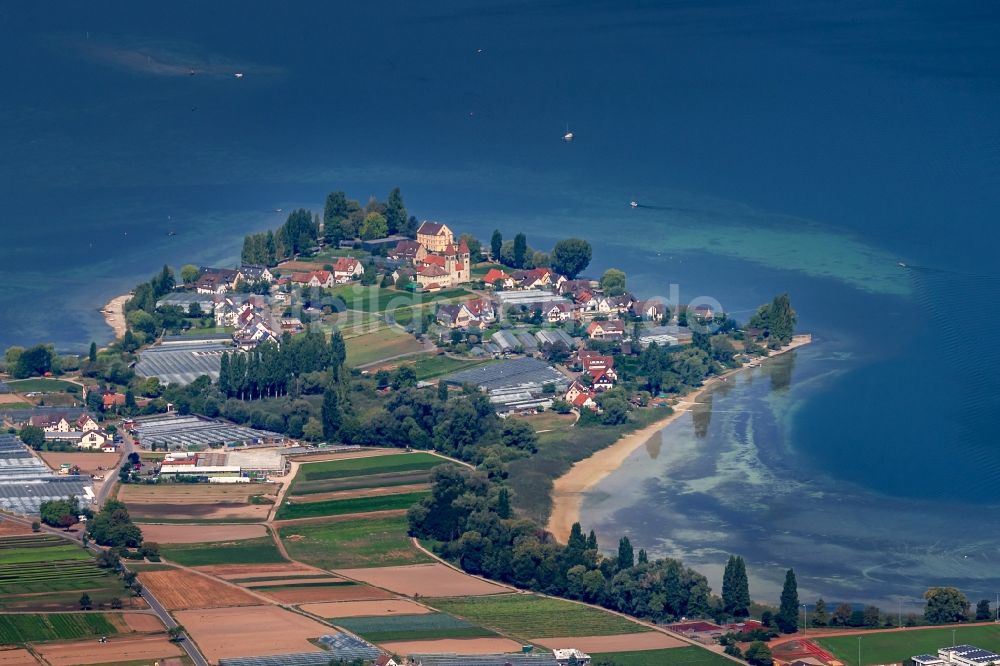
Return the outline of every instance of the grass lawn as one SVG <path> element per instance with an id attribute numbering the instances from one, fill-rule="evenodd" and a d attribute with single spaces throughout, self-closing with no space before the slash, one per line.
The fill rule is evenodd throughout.
<path id="1" fill-rule="evenodd" d="M 642 651 L 636 651 L 605 653 L 591 653 L 594 663 L 606 663 L 615 666 L 671 666 L 675 665 L 710 666 L 731 666 L 734 662 L 725 657 L 705 649 L 691 646 L 687 647 Z"/>
<path id="2" fill-rule="evenodd" d="M 481 597 L 467 597 L 433 600 L 434 607 L 476 623 L 525 640 L 536 638 L 575 636 L 594 636 L 633 633 L 649 631 L 646 627 L 605 611 L 562 600 L 522 594 L 506 594 Z"/>
<path id="3" fill-rule="evenodd" d="M 398 509 L 407 509 L 429 494 L 428 492 L 412 492 L 406 493 L 304 503 L 290 503 L 286 501 L 278 510 L 276 518 L 280 520 L 309 517 L 341 515 Z"/>
<path id="4" fill-rule="evenodd" d="M 13 380 L 6 382 L 13 391 L 18 393 L 33 392 L 65 392 L 68 388 L 75 392 L 82 390 L 79 385 L 63 380 L 48 378 L 31 378 L 33 379 Z"/>
<path id="5" fill-rule="evenodd" d="M 492 363 L 492 360 L 478 360 L 472 359 L 464 360 L 452 358 L 442 354 L 440 355 L 419 357 L 415 362 L 406 364 L 412 366 L 416 374 L 418 380 L 426 380 L 439 377 L 462 370 Z"/>
<path id="6" fill-rule="evenodd" d="M 373 332 L 346 339 L 345 343 L 347 350 L 346 364 L 353 367 L 372 363 L 405 354 L 420 352 L 424 346 L 411 335 L 394 328 L 385 328 Z"/>
<path id="7" fill-rule="evenodd" d="M 495 633 L 444 613 L 433 613 L 417 615 L 378 616 L 353 617 L 331 620 L 332 623 L 345 628 L 372 642 L 410 640 L 427 640 L 451 638 L 469 638 L 492 637 Z"/>
<path id="8" fill-rule="evenodd" d="M 612 444 L 620 437 L 669 415 L 670 411 L 665 408 L 650 408 L 631 412 L 630 420 L 624 424 L 613 426 L 596 425 L 583 427 L 561 428 L 539 434 L 538 452 L 531 457 L 512 461 L 509 465 L 508 483 L 513 487 L 515 508 L 525 516 L 545 525 L 551 510 L 551 491 L 553 480 L 566 472 L 575 463 Z"/>
<path id="9" fill-rule="evenodd" d="M 476 264 L 471 268 L 471 276 L 475 278 L 483 278 L 491 269 L 508 270 L 500 264 L 487 262 Z"/>
<path id="10" fill-rule="evenodd" d="M 118 633 L 117 626 L 101 613 L 76 613 L 74 614 L 32 614 L 0 615 L 0 644 L 9 645 L 66 639 L 75 639 L 97 635 L 110 635 Z"/>
<path id="11" fill-rule="evenodd" d="M 863 664 L 901 663 L 917 654 L 935 654 L 939 648 L 952 645 L 952 627 L 922 629 L 908 629 L 896 632 L 868 633 L 861 635 L 861 656 Z M 955 627 L 955 644 L 971 644 L 983 649 L 1000 652 L 1000 624 L 970 627 Z M 836 656 L 847 665 L 858 666 L 858 635 L 813 639 L 816 643 Z"/>
<path id="12" fill-rule="evenodd" d="M 460 288 L 445 290 L 431 294 L 402 291 L 391 288 L 383 289 L 377 286 L 364 287 L 359 285 L 345 285 L 332 289 L 332 295 L 343 300 L 348 309 L 370 312 L 385 312 L 424 303 L 443 301 L 472 295 L 470 291 Z"/>
<path id="13" fill-rule="evenodd" d="M 165 544 L 161 546 L 161 554 L 164 559 L 186 566 L 193 566 L 223 564 L 243 564 L 276 563 L 285 561 L 270 536 L 234 542 L 203 543 L 193 544 Z"/>
<path id="14" fill-rule="evenodd" d="M 405 516 L 349 520 L 324 524 L 307 524 L 282 527 L 278 532 L 288 552 L 293 559 L 325 569 L 391 566 L 431 562 L 431 558 L 415 548 L 407 535 L 408 524 Z"/>

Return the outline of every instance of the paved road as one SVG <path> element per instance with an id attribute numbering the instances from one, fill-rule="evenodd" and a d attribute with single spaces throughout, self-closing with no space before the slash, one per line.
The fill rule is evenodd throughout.
<path id="1" fill-rule="evenodd" d="M 141 596 L 168 629 L 178 625 L 158 600 L 147 590 L 143 589 Z M 185 651 L 189 657 L 196 666 L 209 666 L 208 662 L 200 652 L 196 645 L 190 640 L 186 638 L 178 643 Z M 79 543 L 80 539 L 78 535 L 42 525 L 42 530 L 69 540 Z M 11 516 L 5 514 L 1 519 L 21 524 L 30 527 L 32 521 Z M 96 555 L 103 552 L 102 548 L 90 542 L 86 547 Z M 123 561 L 123 569 L 129 570 Z"/>

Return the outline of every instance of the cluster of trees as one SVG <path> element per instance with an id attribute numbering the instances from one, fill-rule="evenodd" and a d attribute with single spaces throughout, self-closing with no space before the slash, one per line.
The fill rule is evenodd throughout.
<path id="1" fill-rule="evenodd" d="M 62 361 L 52 345 L 45 345 L 39 344 L 26 349 L 18 346 L 14 346 L 7 349 L 5 355 L 5 365 L 9 374 L 18 379 L 36 376 L 42 376 L 48 373 L 59 374 L 62 370 Z"/>
<path id="2" fill-rule="evenodd" d="M 77 498 L 73 497 L 48 501 L 40 503 L 40 520 L 46 525 L 68 529 L 79 521 L 79 515 L 90 517 L 94 514 L 88 509 L 81 510 Z"/>
<path id="3" fill-rule="evenodd" d="M 593 603 L 638 617 L 667 621 L 684 616 L 708 616 L 719 601 L 712 599 L 707 581 L 702 575 L 671 559 L 650 560 L 644 550 L 635 552 L 627 537 L 620 541 L 617 556 L 602 557 L 594 532 L 586 536 L 576 523 L 565 546 L 555 542 L 543 528 L 530 520 L 517 519 L 511 516 L 509 490 L 486 473 L 453 467 L 438 467 L 433 472 L 434 482 L 431 495 L 409 510 L 411 534 L 441 542 L 440 553 L 457 562 L 464 570 L 540 592 Z"/>
<path id="4" fill-rule="evenodd" d="M 273 266 L 282 260 L 311 250 L 316 247 L 319 241 L 319 217 L 306 209 L 300 208 L 289 213 L 285 223 L 275 231 L 269 231 L 249 235 L 244 238 L 241 260 L 245 264 Z"/>
<path id="5" fill-rule="evenodd" d="M 339 330 L 334 330 L 328 345 L 323 332 L 311 330 L 294 337 L 287 333 L 282 338 L 280 347 L 267 342 L 248 353 L 231 352 L 223 354 L 218 384 L 219 390 L 225 397 L 237 397 L 242 400 L 286 395 L 295 382 L 295 378 L 306 373 L 329 371 L 333 380 L 337 380 L 341 375 L 346 355 L 346 346 Z"/>
<path id="6" fill-rule="evenodd" d="M 343 191 L 330 192 L 326 199 L 323 216 L 323 229 L 325 242 L 330 245 L 336 245 L 342 240 L 358 238 L 369 240 L 396 234 L 414 237 L 417 229 L 417 219 L 408 215 L 399 187 L 392 189 L 384 203 L 372 196 L 363 208 L 358 201 L 348 198 Z"/>
<path id="7" fill-rule="evenodd" d="M 716 374 L 721 368 L 718 362 L 707 353 L 704 348 L 697 346 L 686 347 L 678 350 L 660 346 L 653 342 L 640 353 L 637 366 L 639 384 L 653 395 L 664 393 L 675 393 L 700 386 L 704 379 L 712 374 Z"/>
<path id="8" fill-rule="evenodd" d="M 762 337 L 769 347 L 775 348 L 788 344 L 792 338 L 796 321 L 796 313 L 791 307 L 789 297 L 787 293 L 775 297 L 771 303 L 760 306 L 757 311 L 750 319 L 749 327 L 762 329 L 764 332 Z"/>
<path id="9" fill-rule="evenodd" d="M 125 504 L 115 499 L 108 499 L 97 515 L 88 521 L 87 533 L 97 544 L 114 548 L 137 548 L 142 545 L 143 538 L 140 528 L 132 522 Z"/>
<path id="10" fill-rule="evenodd" d="M 490 247 L 492 259 L 506 266 L 516 269 L 530 269 L 540 267 L 551 267 L 555 272 L 566 276 L 570 279 L 574 278 L 588 266 L 592 257 L 592 246 L 585 240 L 573 238 L 562 240 L 556 243 L 551 254 L 535 251 L 527 245 L 525 234 L 519 233 L 511 240 L 504 241 L 502 233 L 495 229 L 491 237 Z"/>

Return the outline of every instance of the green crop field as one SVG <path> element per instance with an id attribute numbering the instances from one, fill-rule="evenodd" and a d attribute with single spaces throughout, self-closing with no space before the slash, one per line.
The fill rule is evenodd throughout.
<path id="1" fill-rule="evenodd" d="M 495 633 L 444 613 L 434 613 L 415 615 L 353 617 L 332 620 L 332 623 L 345 628 L 372 642 L 410 640 L 426 640 L 450 638 L 474 638 L 495 636 Z"/>
<path id="2" fill-rule="evenodd" d="M 75 392 L 82 390 L 80 386 L 71 382 L 57 379 L 43 378 L 31 378 L 33 379 L 13 380 L 7 382 L 8 386 L 15 392 L 19 393 L 34 392 L 65 392 L 68 388 Z"/>
<path id="3" fill-rule="evenodd" d="M 524 639 L 573 636 L 589 636 L 610 635 L 650 631 L 646 627 L 608 612 L 571 602 L 531 595 L 511 594 L 480 597 L 468 597 L 433 600 L 434 607 L 481 625 Z"/>
<path id="4" fill-rule="evenodd" d="M 607 653 L 591 653 L 594 663 L 608 664 L 610 666 L 680 666 L 684 665 L 697 666 L 732 666 L 734 662 L 721 655 L 699 647 L 681 647 L 675 648 L 641 651 L 634 651 Z"/>
<path id="5" fill-rule="evenodd" d="M 19 610 L 69 610 L 78 608 L 79 593 L 86 590 L 95 605 L 109 602 L 112 597 L 127 597 L 121 580 L 109 571 L 98 568 L 88 553 L 81 548 L 53 535 L 38 534 L 0 539 L 0 609 L 8 611 Z"/>
<path id="6" fill-rule="evenodd" d="M 471 359 L 467 360 L 452 358 L 443 354 L 441 355 L 419 357 L 414 363 L 406 363 L 413 368 L 418 380 L 426 380 L 443 376 L 457 371 L 479 366 L 484 366 L 495 362 L 491 360 L 479 360 Z"/>
<path id="7" fill-rule="evenodd" d="M 288 500 L 281 506 L 277 514 L 278 520 L 308 517 L 342 515 L 408 508 L 429 494 L 428 492 L 405 493 L 314 502 L 289 504 Z"/>
<path id="8" fill-rule="evenodd" d="M 101 613 L 77 613 L 75 614 L 30 614 L 0 615 L 0 644 L 13 645 L 26 643 L 80 638 L 97 635 L 110 635 L 118 633 L 118 628 Z"/>
<path id="9" fill-rule="evenodd" d="M 347 353 L 346 358 L 346 365 L 353 367 L 371 364 L 406 354 L 411 354 L 423 351 L 423 345 L 411 335 L 395 328 L 385 328 L 345 339 Z"/>
<path id="10" fill-rule="evenodd" d="M 187 566 L 195 566 L 219 564 L 252 564 L 277 563 L 285 561 L 270 536 L 234 542 L 161 545 L 161 556 L 171 562 Z"/>
<path id="11" fill-rule="evenodd" d="M 351 477 L 371 474 L 421 470 L 430 469 L 438 465 L 447 463 L 448 461 L 428 453 L 404 453 L 346 459 L 312 463 L 303 463 L 296 478 L 305 481 Z"/>
<path id="12" fill-rule="evenodd" d="M 294 484 L 289 493 L 294 496 L 305 496 L 313 494 L 337 491 L 373 488 L 389 488 L 395 486 L 428 483 L 432 475 L 430 469 L 413 471 L 393 472 L 381 474 L 368 474 L 363 476 L 349 477 L 338 479 L 322 479 L 314 481 L 300 481 Z M 441 460 L 441 464 L 447 464 L 446 460 Z"/>
<path id="13" fill-rule="evenodd" d="M 952 627 L 921 629 L 909 629 L 893 632 L 866 633 L 861 635 L 861 660 L 863 664 L 881 664 L 902 662 L 917 654 L 935 654 L 939 648 L 957 644 L 971 644 L 984 649 L 1000 652 L 1000 625 L 954 627 L 954 644 L 952 640 Z M 858 666 L 858 635 L 813 639 L 816 643 L 836 656 L 847 665 Z"/>
<path id="14" fill-rule="evenodd" d="M 407 535 L 408 524 L 405 517 L 400 517 L 347 520 L 322 524 L 310 524 L 286 526 L 279 530 L 280 536 L 292 559 L 326 569 L 341 568 L 390 566 L 430 562 L 431 558 L 415 548 Z"/>

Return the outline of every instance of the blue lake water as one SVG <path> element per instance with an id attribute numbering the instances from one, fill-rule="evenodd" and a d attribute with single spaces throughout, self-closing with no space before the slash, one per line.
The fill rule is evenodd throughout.
<path id="1" fill-rule="evenodd" d="M 959 582 L 977 599 L 997 587 L 994 495 L 1000 475 L 994 420 L 998 410 L 996 223 L 1000 209 L 1000 46 L 996 3 L 558 2 L 316 3 L 291 9 L 260 2 L 177 3 L 152 8 L 108 3 L 6 3 L 0 10 L 3 99 L 0 116 L 0 346 L 47 340 L 68 351 L 111 337 L 96 309 L 163 264 L 233 262 L 243 234 L 280 224 L 275 208 L 318 207 L 327 191 L 341 188 L 362 199 L 400 185 L 412 213 L 486 236 L 497 227 L 542 249 L 569 233 L 594 241 L 594 275 L 611 265 L 626 269 L 633 290 L 648 297 L 678 285 L 683 299 L 710 295 L 740 317 L 785 289 L 817 344 L 798 355 L 789 390 L 772 391 L 767 380 L 728 389 L 737 406 L 713 416 L 704 436 L 686 441 L 683 420 L 664 434 L 663 451 L 689 451 L 692 463 L 621 472 L 597 490 L 617 487 L 615 503 L 595 501 L 587 516 L 608 544 L 624 531 L 653 551 L 683 553 L 709 572 L 730 550 L 746 555 L 762 595 L 790 564 L 810 591 L 874 599 L 917 594 L 930 583 Z M 753 445 L 759 496 L 740 510 L 723 485 L 701 495 L 685 487 L 692 469 L 708 472 L 708 456 Z M 682 506 L 718 528 L 710 539 L 679 527 Z M 930 541 L 959 559 L 918 554 Z M 750 468 L 741 462 L 725 468 L 731 483 Z M 567 124 L 578 138 L 561 142 Z"/>

